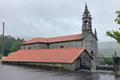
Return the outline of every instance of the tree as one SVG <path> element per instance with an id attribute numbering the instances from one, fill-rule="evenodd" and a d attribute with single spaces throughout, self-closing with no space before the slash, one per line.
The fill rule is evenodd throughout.
<path id="1" fill-rule="evenodd" d="M 23 39 L 17 38 L 17 39 L 9 35 L 7 36 L 5 36 L 4 41 L 4 56 L 7 56 L 10 52 L 11 54 L 11 50 L 12 52 L 17 50 L 20 49 L 20 44 L 25 40 Z M 0 55 L 2 51 L 2 35 L 0 35 Z"/>
<path id="2" fill-rule="evenodd" d="M 107 34 L 107 36 L 109 36 L 114 39 L 120 44 L 120 27 L 118 31 L 109 31 L 105 34 Z M 120 25 L 120 11 L 117 11 L 116 14 L 117 14 L 117 18 L 115 20 L 116 23 Z"/>
<path id="3" fill-rule="evenodd" d="M 12 44 L 11 49 L 10 51 L 13 52 L 19 50 L 21 46 L 21 42 L 20 41 L 16 41 Z"/>
<path id="4" fill-rule="evenodd" d="M 11 45 L 17 40 L 15 38 L 8 35 L 9 36 L 5 36 L 4 39 L 4 56 L 8 55 L 9 52 L 10 54 Z M 0 37 L 0 44 L 2 44 L 2 34 Z M 0 52 L 2 52 L 2 49 L 0 49 Z M 2 45 L 0 45 L 1 47 L 0 48 L 2 48 Z"/>

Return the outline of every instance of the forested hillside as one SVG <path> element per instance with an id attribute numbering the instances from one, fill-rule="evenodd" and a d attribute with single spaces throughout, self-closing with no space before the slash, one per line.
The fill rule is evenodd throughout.
<path id="1" fill-rule="evenodd" d="M 99 42 L 98 46 L 99 44 L 99 54 L 103 56 L 107 56 L 111 57 L 115 52 L 115 50 L 120 57 L 120 44 L 119 44 L 116 42 Z"/>

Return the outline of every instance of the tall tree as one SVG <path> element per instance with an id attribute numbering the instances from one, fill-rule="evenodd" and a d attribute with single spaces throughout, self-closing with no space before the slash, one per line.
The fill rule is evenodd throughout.
<path id="1" fill-rule="evenodd" d="M 114 39 L 120 44 L 120 27 L 119 30 L 115 31 L 109 31 L 105 34 L 107 34 L 107 36 L 109 36 Z M 117 18 L 115 20 L 116 23 L 120 25 L 120 10 L 116 12 L 117 16 Z"/>

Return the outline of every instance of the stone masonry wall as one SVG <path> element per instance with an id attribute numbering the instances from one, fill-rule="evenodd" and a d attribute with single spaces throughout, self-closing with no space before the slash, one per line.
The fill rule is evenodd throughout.
<path id="1" fill-rule="evenodd" d="M 82 47 L 82 42 L 80 41 L 68 41 L 70 42 L 66 42 L 54 43 L 50 44 L 49 48 L 51 49 L 56 48 L 78 48 Z"/>
<path id="2" fill-rule="evenodd" d="M 36 43 L 38 44 L 33 44 L 23 45 L 22 44 L 21 49 L 47 49 L 48 48 L 47 44 L 41 43 Z"/>
<path id="3" fill-rule="evenodd" d="M 83 41 L 83 46 L 90 54 L 92 50 L 93 52 L 95 57 L 93 61 L 92 59 L 92 68 L 94 68 L 95 70 L 96 66 L 95 65 L 99 64 L 97 63 L 98 61 L 97 59 L 98 55 L 98 50 L 97 39 L 92 35 L 94 34 L 88 34 L 88 35 Z M 92 54 L 92 56 L 93 56 L 93 55 Z"/>
<path id="4" fill-rule="evenodd" d="M 80 64 L 83 69 L 91 69 L 92 64 L 91 63 L 91 59 L 89 55 L 85 52 L 86 53 L 83 53 L 80 57 L 81 62 L 80 60 L 81 63 Z"/>
<path id="5" fill-rule="evenodd" d="M 97 39 L 91 34 L 87 36 L 83 41 L 83 48 L 85 48 L 90 54 L 91 52 L 92 50 L 94 54 L 95 52 L 96 56 L 98 54 L 98 50 Z"/>
<path id="6" fill-rule="evenodd" d="M 49 44 L 39 43 L 35 44 L 23 45 L 22 44 L 21 49 L 46 49 L 51 48 L 49 49 L 60 48 L 78 48 L 82 47 L 82 42 L 80 41 L 70 41 L 68 42 L 62 42 L 56 43 L 52 43 L 48 45 Z"/>

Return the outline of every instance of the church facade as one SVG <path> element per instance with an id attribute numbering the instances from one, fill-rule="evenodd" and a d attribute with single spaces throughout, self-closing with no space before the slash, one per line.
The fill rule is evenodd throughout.
<path id="1" fill-rule="evenodd" d="M 82 21 L 82 32 L 81 34 L 69 35 L 57 37 L 49 38 L 34 38 L 30 40 L 26 41 L 23 44 L 22 42 L 21 50 L 24 51 L 20 53 L 24 53 L 28 51 L 28 55 L 29 55 L 29 51 L 32 52 L 33 50 L 33 53 L 30 53 L 31 55 L 36 52 L 35 50 L 39 50 L 38 52 L 39 52 L 38 54 L 42 54 L 42 55 L 45 59 L 44 60 L 40 58 L 41 56 L 41 55 L 38 56 L 40 56 L 39 59 L 41 59 L 37 61 L 37 64 L 46 66 L 59 67 L 60 67 L 72 70 L 80 69 L 82 68 L 87 69 L 91 69 L 95 68 L 96 58 L 96 57 L 98 54 L 98 47 L 97 43 L 98 41 L 96 29 L 93 33 L 92 26 L 92 18 L 86 4 L 85 9 L 85 10 L 83 14 Z M 14 62 L 14 60 L 9 60 L 13 58 L 11 57 L 12 58 L 3 60 L 5 62 Z M 59 61 L 57 62 L 58 59 L 62 61 L 64 56 L 60 58 L 61 55 L 66 55 L 65 59 L 61 64 L 61 61 Z M 26 62 L 24 63 L 29 64 L 36 64 L 36 62 L 35 61 L 29 62 L 30 60 L 29 58 L 28 63 Z M 49 55 L 52 57 L 50 58 L 48 56 L 47 59 L 47 63 L 46 61 L 46 56 Z M 20 61 L 19 59 L 15 59 L 18 60 L 18 63 L 23 62 L 25 61 Z M 68 59 L 69 57 L 69 62 L 65 61 L 66 60 Z M 53 58 L 53 61 L 50 60 Z M 78 51 L 78 52 L 75 51 L 79 50 Z M 58 55 L 58 56 L 56 55 L 57 53 Z M 70 59 L 71 60 L 71 64 L 70 61 Z M 69 51 L 68 53 L 66 52 Z M 47 54 L 48 55 L 44 55 L 46 54 Z M 42 53 L 44 53 L 43 55 Z M 10 56 L 12 56 L 11 54 Z M 9 58 L 9 56 L 7 57 Z"/>

